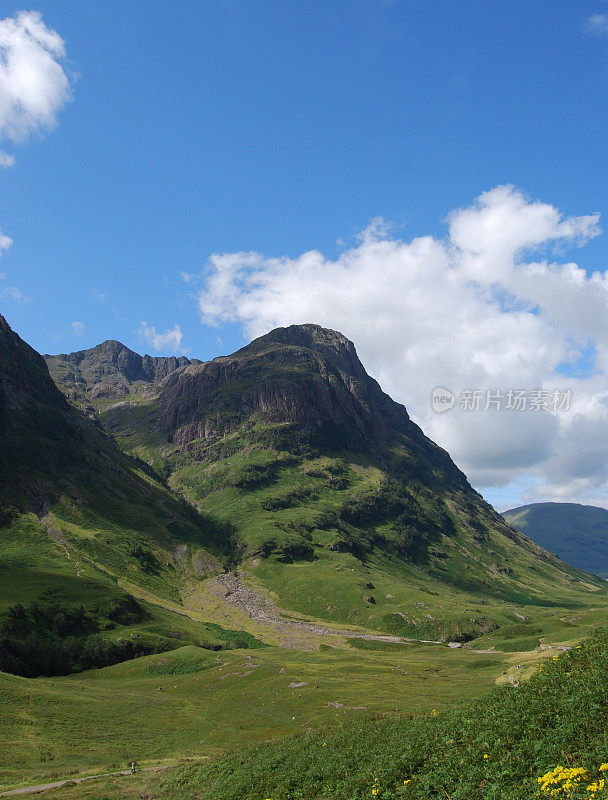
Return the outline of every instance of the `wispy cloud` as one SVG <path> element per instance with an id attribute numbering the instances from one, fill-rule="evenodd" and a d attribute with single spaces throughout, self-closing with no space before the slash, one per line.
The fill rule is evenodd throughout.
<path id="1" fill-rule="evenodd" d="M 108 299 L 107 295 L 103 292 L 95 288 L 92 288 L 89 294 L 90 298 L 102 305 L 106 303 Z"/>
<path id="2" fill-rule="evenodd" d="M 5 152 L 0 150 L 0 168 L 9 168 L 15 166 L 15 157 Z"/>
<path id="3" fill-rule="evenodd" d="M 86 327 L 84 323 L 81 321 L 73 321 L 72 324 L 72 328 L 74 332 L 76 335 L 80 335 L 84 333 Z"/>
<path id="4" fill-rule="evenodd" d="M 594 14 L 585 21 L 583 28 L 584 33 L 594 36 L 600 36 L 598 37 L 608 36 L 608 14 Z"/>
<path id="5" fill-rule="evenodd" d="M 203 323 L 215 324 L 229 320 L 241 324 L 247 337 L 257 336 L 279 325 L 313 322 L 339 330 L 355 341 L 369 370 L 395 398 L 403 402 L 432 438 L 446 448 L 478 486 L 500 486 L 528 474 L 538 496 L 570 498 L 604 494 L 608 506 L 608 273 L 590 273 L 576 264 L 555 262 L 555 252 L 584 243 L 601 233 L 597 214 L 565 218 L 553 205 L 532 200 L 512 186 L 501 186 L 479 196 L 470 206 L 449 213 L 446 238 L 424 236 L 405 242 L 377 223 L 364 232 L 359 242 L 333 260 L 314 250 L 295 257 L 268 258 L 252 251 L 213 255 L 205 274 L 206 286 L 198 296 Z M 429 399 L 434 386 L 449 387 L 458 397 L 464 389 L 571 388 L 574 393 L 573 409 L 567 414 L 468 413 L 457 408 L 443 415 L 434 414 Z M 589 369 L 564 372 L 564 364 L 580 361 L 585 353 Z"/>
<path id="6" fill-rule="evenodd" d="M 26 304 L 32 302 L 32 298 L 27 296 L 16 286 L 9 286 L 5 288 L 0 288 L 0 298 L 4 300 L 10 300 L 22 304 Z"/>
<path id="7" fill-rule="evenodd" d="M 9 236 L 5 235 L 0 231 L 0 257 L 4 251 L 11 247 L 13 241 Z"/>
<path id="8" fill-rule="evenodd" d="M 13 301 L 19 303 L 27 303 L 32 302 L 32 299 L 24 294 L 18 287 L 14 285 L 0 287 L 0 299 L 7 301 Z M 13 243 L 11 239 L 0 232 L 0 256 L 2 252 L 10 247 Z M 0 281 L 6 281 L 8 277 L 6 272 L 0 272 Z"/>
<path id="9" fill-rule="evenodd" d="M 163 333 L 158 332 L 154 326 L 149 326 L 145 321 L 141 323 L 139 331 L 140 336 L 151 345 L 156 352 L 165 352 L 171 354 L 179 354 L 184 352 L 182 345 L 183 334 L 179 325 L 174 325 Z"/>

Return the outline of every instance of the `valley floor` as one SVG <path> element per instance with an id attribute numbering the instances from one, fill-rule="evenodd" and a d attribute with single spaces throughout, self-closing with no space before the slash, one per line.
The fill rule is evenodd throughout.
<path id="1" fill-rule="evenodd" d="M 308 652 L 269 647 L 253 651 L 234 650 L 217 653 L 189 647 L 67 677 L 28 679 L 0 674 L 2 728 L 9 732 L 4 741 L 0 779 L 3 788 L 55 780 L 70 774 L 105 772 L 122 768 L 135 758 L 143 766 L 163 760 L 198 759 L 253 742 L 334 724 L 346 717 L 393 712 L 426 713 L 433 707 L 444 708 L 463 699 L 478 696 L 509 670 L 512 654 L 485 655 L 439 647 L 412 646 L 378 642 L 382 650 L 328 649 Z"/>
<path id="2" fill-rule="evenodd" d="M 0 785 L 5 791 L 15 787 L 56 781 L 63 778 L 124 770 L 134 758 L 142 768 L 186 761 L 198 761 L 252 743 L 312 730 L 323 730 L 359 718 L 408 714 L 416 716 L 447 709 L 487 692 L 496 683 L 522 681 L 540 661 L 558 651 L 549 649 L 527 653 L 480 652 L 470 649 L 351 638 L 348 650 L 323 644 L 319 650 L 302 651 L 270 646 L 254 650 L 229 650 L 215 653 L 192 646 L 67 677 L 27 679 L 0 673 L 0 703 L 3 731 L 7 731 L 1 759 Z M 73 797 L 93 797 L 93 786 L 70 790 Z"/>

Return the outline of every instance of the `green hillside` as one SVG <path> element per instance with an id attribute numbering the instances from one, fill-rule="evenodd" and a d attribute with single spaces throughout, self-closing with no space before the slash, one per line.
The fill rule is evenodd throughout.
<path id="1" fill-rule="evenodd" d="M 135 757 L 141 765 L 178 762 L 182 759 L 205 759 L 250 744 L 360 718 L 366 720 L 376 713 L 394 715 L 396 711 L 426 715 L 433 707 L 446 708 L 490 689 L 497 677 L 511 668 L 512 655 L 490 657 L 442 647 L 427 648 L 401 645 L 390 650 L 325 649 L 309 653 L 272 647 L 213 651 L 190 645 L 162 654 L 146 656 L 113 666 L 69 676 L 29 679 L 0 673 L 0 686 L 3 744 L 0 760 L 0 786 L 41 783 L 71 774 L 96 774 L 121 768 Z"/>
<path id="2" fill-rule="evenodd" d="M 189 502 L 232 530 L 233 558 L 241 563 L 241 581 L 281 607 L 328 622 L 369 626 L 391 633 L 418 638 L 466 641 L 518 620 L 512 606 L 585 606 L 604 588 L 600 580 L 578 574 L 510 528 L 473 489 L 445 452 L 426 437 L 401 406 L 390 399 L 364 370 L 352 343 L 336 332 L 308 325 L 274 330 L 234 354 L 174 370 L 144 394 L 136 388 L 113 404 L 95 397 L 95 384 L 82 384 L 88 401 L 95 405 L 104 426 L 128 452 L 148 461 Z M 208 602 L 198 594 L 192 596 L 193 602 Z M 535 616 L 520 609 L 520 617 Z"/>
<path id="3" fill-rule="evenodd" d="M 474 800 L 525 800 L 534 796 L 607 797 L 607 787 L 598 785 L 608 768 L 605 720 L 608 709 L 608 633 L 602 628 L 580 647 L 554 657 L 517 689 L 507 686 L 496 689 L 479 701 L 436 716 L 431 709 L 423 718 L 382 716 L 372 720 L 352 720 L 338 727 L 240 751 L 209 766 L 193 766 L 166 777 L 162 797 L 171 798 L 195 794 L 203 800 L 258 800 L 261 796 L 281 800 L 330 797 L 340 800 L 378 796 L 382 798 Z M 566 778 L 540 791 L 538 779 L 557 766 L 582 770 L 581 781 L 571 779 L 571 792 L 562 789 Z M 595 791 L 586 788 L 595 783 Z"/>
<path id="4" fill-rule="evenodd" d="M 564 562 L 602 577 L 608 577 L 608 509 L 572 503 L 536 503 L 502 512 L 506 521 L 545 549 L 558 555 Z"/>
<path id="5" fill-rule="evenodd" d="M 163 604 L 181 605 L 180 594 L 193 581 L 221 572 L 227 546 L 222 526 L 202 517 L 157 479 L 148 466 L 121 452 L 99 425 L 71 406 L 56 388 L 41 357 L 11 331 L 5 320 L 0 317 L 0 425 L 2 437 L 0 468 L 0 667 L 25 674 L 50 674 L 170 648 L 188 642 L 221 646 L 221 637 L 163 609 Z M 132 597 L 153 601 L 145 609 Z M 128 645 L 119 643 L 127 634 L 133 641 Z"/>

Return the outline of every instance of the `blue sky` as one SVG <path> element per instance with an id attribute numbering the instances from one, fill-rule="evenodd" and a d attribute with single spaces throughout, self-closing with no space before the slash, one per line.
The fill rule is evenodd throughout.
<path id="1" fill-rule="evenodd" d="M 0 259 L 0 307 L 10 324 L 40 352 L 70 352 L 115 337 L 140 352 L 153 350 L 154 332 L 182 331 L 180 349 L 203 359 L 235 349 L 255 326 L 241 315 L 218 314 L 215 326 L 200 323 L 200 277 L 186 282 L 180 274 L 200 275 L 212 254 L 254 251 L 262 256 L 295 258 L 312 249 L 337 260 L 373 219 L 382 216 L 398 239 L 447 236 L 446 215 L 497 186 L 512 184 L 528 197 L 552 205 L 568 218 L 607 212 L 607 82 L 608 4 L 604 0 L 481 2 L 440 2 L 412 0 L 253 0 L 207 0 L 203 3 L 103 0 L 77 3 L 42 1 L 31 7 L 65 42 L 66 59 L 58 59 L 72 83 L 72 101 L 56 111 L 56 127 L 16 143 L 6 137 L 1 147 L 16 158 L 15 166 L 0 171 L 0 231 L 14 241 Z M 561 262 L 574 258 L 588 274 L 608 265 L 607 236 L 588 236 L 581 258 L 568 237 L 558 244 Z M 378 375 L 391 371 L 369 342 L 362 349 Z M 0 18 L 14 17 L 20 7 L 1 2 Z M 596 350 L 594 342 L 585 341 L 583 360 Z M 586 375 L 596 367 L 584 362 Z"/>

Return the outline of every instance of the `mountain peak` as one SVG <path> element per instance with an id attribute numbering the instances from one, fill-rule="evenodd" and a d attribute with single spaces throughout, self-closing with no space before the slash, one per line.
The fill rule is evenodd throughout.
<path id="1" fill-rule="evenodd" d="M 57 384 L 68 394 L 84 392 L 90 399 L 99 398 L 117 399 L 127 395 L 132 384 L 138 382 L 153 386 L 178 368 L 199 362 L 182 356 L 160 357 L 146 355 L 141 356 L 117 340 L 109 339 L 92 348 L 79 351 L 68 354 L 46 355 L 45 359 L 52 376 Z"/>
<path id="2" fill-rule="evenodd" d="M 354 344 L 340 332 L 311 323 L 307 323 L 277 328 L 255 340 L 252 344 L 259 341 L 268 342 L 274 342 L 282 344 L 291 345 L 313 349 L 320 347 L 331 347 L 338 350 L 345 349 L 355 353 Z"/>
<path id="3" fill-rule="evenodd" d="M 161 411 L 160 426 L 168 441 L 181 447 L 196 439 L 215 440 L 258 421 L 263 424 L 295 426 L 314 438 L 324 436 L 334 441 L 335 445 L 364 451 L 384 444 L 395 435 L 412 432 L 416 427 L 410 420 L 405 408 L 391 399 L 367 373 L 358 357 L 353 343 L 339 332 L 309 323 L 274 329 L 233 354 L 175 372 L 162 384 L 158 399 Z"/>

